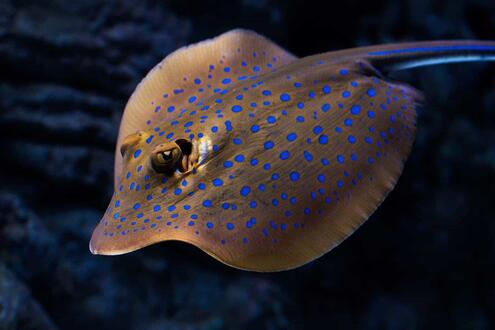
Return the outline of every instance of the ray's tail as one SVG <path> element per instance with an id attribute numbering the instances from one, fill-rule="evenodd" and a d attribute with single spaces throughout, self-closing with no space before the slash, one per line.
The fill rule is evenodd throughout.
<path id="1" fill-rule="evenodd" d="M 417 67 L 438 64 L 477 61 L 495 61 L 495 41 L 484 41 L 468 40 L 466 41 L 442 41 L 418 42 L 366 47 L 356 49 L 355 56 L 369 60 L 376 67 L 386 73 Z"/>

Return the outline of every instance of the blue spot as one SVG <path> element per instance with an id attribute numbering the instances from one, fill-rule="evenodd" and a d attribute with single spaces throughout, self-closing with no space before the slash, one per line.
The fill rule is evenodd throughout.
<path id="1" fill-rule="evenodd" d="M 326 85 L 325 85 L 322 90 L 323 90 L 324 95 L 325 94 L 327 94 L 331 93 L 332 90 L 330 86 Z"/>
<path id="2" fill-rule="evenodd" d="M 375 89 L 371 88 L 367 91 L 368 96 L 373 97 L 375 97 L 377 94 Z"/>
<path id="3" fill-rule="evenodd" d="M 291 134 L 290 132 L 287 136 L 287 140 L 290 142 L 292 142 L 297 139 L 297 134 L 293 132 Z"/>
<path id="4" fill-rule="evenodd" d="M 231 70 L 231 68 L 229 67 L 225 67 L 224 70 L 226 72 L 230 72 Z"/>
<path id="5" fill-rule="evenodd" d="M 272 92 L 269 90 L 263 90 L 262 93 L 263 95 L 268 96 L 272 95 Z"/>
<path id="6" fill-rule="evenodd" d="M 296 122 L 301 122 L 301 123 L 305 121 L 305 120 L 304 116 L 297 116 L 296 120 L 298 121 Z"/>
<path id="7" fill-rule="evenodd" d="M 161 210 L 161 206 L 159 205 L 155 205 L 154 207 L 154 211 L 157 212 Z"/>
<path id="8" fill-rule="evenodd" d="M 195 222 L 193 221 L 189 221 L 188 224 L 190 226 L 194 226 L 195 224 Z"/>
<path id="9" fill-rule="evenodd" d="M 238 105 L 233 105 L 235 106 L 232 106 L 231 110 L 235 113 L 241 112 L 243 110 L 242 106 Z"/>
<path id="10" fill-rule="evenodd" d="M 175 195 L 180 195 L 182 192 L 183 191 L 179 188 L 176 188 L 174 192 Z"/>
<path id="11" fill-rule="evenodd" d="M 276 122 L 276 117 L 272 116 L 268 116 L 267 121 L 268 123 L 272 124 Z"/>
<path id="12" fill-rule="evenodd" d="M 215 178 L 217 179 L 214 179 L 212 183 L 214 184 L 212 185 L 219 187 L 217 186 L 221 186 L 223 185 L 223 181 L 219 178 Z"/>
<path id="13" fill-rule="evenodd" d="M 248 196 L 251 191 L 251 188 L 248 186 L 243 186 L 240 191 L 241 195 L 245 197 Z"/>
<path id="14" fill-rule="evenodd" d="M 199 185 L 198 183 L 198 187 L 201 191 L 202 190 L 206 189 L 206 185 L 204 183 L 200 183 Z"/>
<path id="15" fill-rule="evenodd" d="M 246 157 L 242 154 L 238 154 L 240 155 L 236 155 L 235 160 L 235 161 L 240 162 L 244 162 L 245 158 Z"/>
<path id="16" fill-rule="evenodd" d="M 303 102 L 299 102 L 298 101 L 297 106 L 299 109 L 304 109 L 305 105 Z"/>
<path id="17" fill-rule="evenodd" d="M 252 208 L 256 208 L 257 206 L 257 202 L 253 200 L 253 201 L 250 202 L 250 207 Z"/>
<path id="18" fill-rule="evenodd" d="M 374 119 L 376 115 L 374 111 L 368 111 L 368 112 L 367 114 L 370 119 Z"/>
<path id="19" fill-rule="evenodd" d="M 211 222 L 207 222 L 207 228 L 212 229 L 214 226 L 215 225 Z"/>
<path id="20" fill-rule="evenodd" d="M 224 84 L 228 84 L 231 83 L 231 79 L 230 78 L 226 78 L 222 80 L 223 85 Z"/>
<path id="21" fill-rule="evenodd" d="M 141 155 L 142 151 L 143 150 L 140 149 L 136 150 L 134 154 L 134 158 L 137 158 Z"/>
<path id="22" fill-rule="evenodd" d="M 345 157 L 342 155 L 338 155 L 337 157 L 337 161 L 342 164 L 345 162 Z"/>
<path id="23" fill-rule="evenodd" d="M 353 144 L 357 142 L 355 141 L 357 141 L 355 136 L 352 135 L 351 134 L 348 138 L 349 143 Z"/>
<path id="24" fill-rule="evenodd" d="M 233 162 L 231 161 L 225 161 L 223 165 L 225 168 L 231 168 L 233 166 Z"/>
<path id="25" fill-rule="evenodd" d="M 198 85 L 201 84 L 201 80 L 197 78 L 194 80 L 194 83 Z"/>
<path id="26" fill-rule="evenodd" d="M 268 141 L 264 143 L 264 146 L 265 150 L 269 150 L 273 148 L 275 145 L 272 141 Z"/>
<path id="27" fill-rule="evenodd" d="M 233 141 L 234 144 L 238 145 L 242 144 L 242 140 L 239 138 L 234 138 Z"/>
<path id="28" fill-rule="evenodd" d="M 354 115 L 359 115 L 361 112 L 361 106 L 359 105 L 353 105 L 351 108 L 351 113 Z"/>
<path id="29" fill-rule="evenodd" d="M 231 121 L 227 120 L 225 123 L 226 129 L 228 131 L 232 131 L 233 128 L 232 125 Z"/>
<path id="30" fill-rule="evenodd" d="M 313 133 L 316 135 L 319 135 L 323 130 L 323 128 L 322 127 L 318 125 L 319 126 L 315 126 L 313 129 Z"/>
<path id="31" fill-rule="evenodd" d="M 348 98 L 352 95 L 351 94 L 349 91 L 345 91 L 342 93 L 342 97 L 344 98 Z"/>
<path id="32" fill-rule="evenodd" d="M 300 178 L 300 173 L 296 171 L 294 171 L 290 173 L 290 179 L 295 182 L 296 180 L 297 182 Z"/>
<path id="33" fill-rule="evenodd" d="M 325 145 L 328 143 L 328 136 L 323 134 L 323 135 L 320 136 L 319 139 L 318 138 L 320 144 Z"/>
<path id="34" fill-rule="evenodd" d="M 320 183 L 324 183 L 326 181 L 326 177 L 322 174 L 318 175 L 317 179 Z"/>
<path id="35" fill-rule="evenodd" d="M 218 127 L 217 126 L 213 126 L 211 129 L 212 132 L 214 133 L 218 132 Z"/>
<path id="36" fill-rule="evenodd" d="M 235 228 L 234 224 L 230 223 L 227 223 L 226 227 L 229 231 L 234 229 Z"/>
<path id="37" fill-rule="evenodd" d="M 279 157 L 280 157 L 281 160 L 285 160 L 289 158 L 290 156 L 290 152 L 286 150 L 282 152 L 281 152 Z"/>
<path id="38" fill-rule="evenodd" d="M 304 156 L 307 161 L 311 161 L 313 160 L 313 156 L 310 152 L 305 150 L 304 152 Z"/>
<path id="39" fill-rule="evenodd" d="M 260 128 L 260 126 L 258 125 L 253 125 L 251 126 L 251 130 L 254 134 L 255 133 L 259 132 Z"/>
<path id="40" fill-rule="evenodd" d="M 196 101 L 197 97 L 195 96 L 191 96 L 188 101 L 190 103 L 194 103 Z"/>
<path id="41" fill-rule="evenodd" d="M 204 200 L 203 202 L 203 206 L 207 208 L 211 207 L 212 205 L 212 201 L 210 200 Z"/>
<path id="42" fill-rule="evenodd" d="M 314 91 L 310 91 L 308 94 L 309 97 L 313 99 L 314 97 L 315 99 L 316 93 Z"/>
<path id="43" fill-rule="evenodd" d="M 280 100 L 284 102 L 287 102 L 291 100 L 291 98 L 289 94 L 285 93 L 284 93 L 280 95 Z"/>
<path id="44" fill-rule="evenodd" d="M 258 160 L 255 158 L 254 157 L 251 161 L 251 165 L 254 166 L 256 166 L 258 164 Z"/>
<path id="45" fill-rule="evenodd" d="M 135 203 L 133 207 L 134 209 L 135 210 L 136 210 L 140 208 L 141 206 L 141 204 L 140 203 L 136 203 L 136 205 Z"/>
<path id="46" fill-rule="evenodd" d="M 223 203 L 222 206 L 223 209 L 228 209 L 230 205 L 229 203 Z"/>
<path id="47" fill-rule="evenodd" d="M 266 186 L 264 184 L 260 184 L 258 187 L 259 190 L 263 192 L 266 190 Z"/>
<path id="48" fill-rule="evenodd" d="M 272 205 L 274 206 L 278 206 L 279 205 L 279 201 L 276 199 L 272 199 Z"/>
<path id="49" fill-rule="evenodd" d="M 328 159 L 324 158 L 322 159 L 321 160 L 321 161 L 324 166 L 328 166 L 330 163 L 330 161 Z"/>
<path id="50" fill-rule="evenodd" d="M 298 88 L 302 87 L 302 83 L 298 82 L 295 82 L 294 85 L 297 89 Z"/>
<path id="51" fill-rule="evenodd" d="M 340 74 L 343 75 L 348 75 L 349 73 L 350 72 L 346 69 L 342 69 L 341 71 L 340 69 Z"/>
<path id="52" fill-rule="evenodd" d="M 271 178 L 273 178 L 271 179 L 275 181 L 277 180 L 281 177 L 280 176 L 278 173 L 273 173 L 275 174 L 272 174 Z"/>
<path id="53" fill-rule="evenodd" d="M 171 212 L 175 210 L 176 208 L 176 206 L 174 205 L 172 205 L 168 207 L 168 211 Z"/>
<path id="54" fill-rule="evenodd" d="M 331 107 L 330 104 L 326 103 L 327 104 L 323 104 L 321 108 L 323 112 L 327 112 L 329 111 Z"/>

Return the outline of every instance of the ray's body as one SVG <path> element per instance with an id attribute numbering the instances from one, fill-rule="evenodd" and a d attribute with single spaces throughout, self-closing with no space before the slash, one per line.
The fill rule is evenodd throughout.
<path id="1" fill-rule="evenodd" d="M 495 43 L 474 41 L 413 43 L 359 48 L 316 55 L 298 59 L 266 39 L 250 31 L 234 30 L 209 41 L 179 50 L 158 64 L 139 85 L 127 104 L 121 124 L 115 158 L 115 193 L 105 215 L 93 234 L 89 249 L 96 254 L 123 254 L 160 241 L 179 240 L 191 243 L 230 266 L 257 271 L 276 271 L 300 266 L 329 251 L 356 230 L 371 214 L 394 187 L 413 144 L 415 133 L 416 106 L 422 102 L 421 93 L 406 85 L 383 78 L 383 73 L 416 66 L 456 61 L 495 60 Z M 164 158 L 173 157 L 173 171 L 160 170 Z"/>

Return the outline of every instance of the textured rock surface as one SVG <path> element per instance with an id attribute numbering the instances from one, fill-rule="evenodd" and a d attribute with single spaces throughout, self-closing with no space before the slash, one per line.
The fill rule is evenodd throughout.
<path id="1" fill-rule="evenodd" d="M 428 101 L 419 118 L 418 140 L 396 189 L 367 224 L 333 252 L 298 270 L 273 274 L 252 274 L 227 268 L 194 248 L 178 243 L 162 244 L 116 258 L 91 256 L 87 247 L 90 235 L 112 193 L 113 147 L 122 110 L 135 85 L 156 62 L 178 47 L 216 35 L 234 27 L 251 28 L 274 39 L 299 56 L 360 45 L 409 40 L 461 38 L 493 38 L 495 34 L 495 5 L 492 0 L 408 1 L 343 1 L 330 7 L 301 0 L 243 0 L 223 2 L 175 0 L 167 2 L 130 0 L 114 1 L 28 1 L 0 0 L 0 153 L 0 328 L 59 329 L 194 329 L 262 328 L 279 329 L 324 326 L 331 328 L 386 329 L 442 328 L 485 329 L 495 328 L 495 221 L 495 64 L 452 65 L 404 72 L 395 76 L 425 91 Z"/>

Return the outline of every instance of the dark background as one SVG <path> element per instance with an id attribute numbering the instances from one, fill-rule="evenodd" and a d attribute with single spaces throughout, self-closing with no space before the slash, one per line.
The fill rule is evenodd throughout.
<path id="1" fill-rule="evenodd" d="M 209 38 L 236 27 L 249 28 L 266 35 L 299 56 L 355 46 L 400 41 L 465 38 L 495 39 L 495 4 L 493 0 L 326 1 L 321 4 L 307 0 L 237 0 L 222 2 L 207 0 L 140 1 L 0 0 L 0 329 L 270 329 L 303 328 L 360 329 L 495 329 L 495 63 L 450 65 L 418 69 L 394 75 L 424 91 L 428 102 L 420 114 L 418 136 L 409 161 L 395 190 L 368 222 L 345 242 L 327 255 L 297 270 L 270 274 L 250 273 L 228 268 L 192 246 L 178 243 L 159 244 L 121 257 L 92 256 L 87 248 L 91 233 L 104 211 L 112 193 L 113 151 L 120 117 L 127 98 L 145 73 L 166 55 L 181 46 Z"/>

